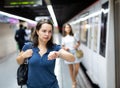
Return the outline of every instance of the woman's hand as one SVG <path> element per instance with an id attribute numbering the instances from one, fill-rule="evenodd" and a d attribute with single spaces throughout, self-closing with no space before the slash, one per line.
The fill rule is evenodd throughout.
<path id="1" fill-rule="evenodd" d="M 59 52 L 57 51 L 53 51 L 51 52 L 50 52 L 48 56 L 48 60 L 52 60 L 58 58 L 59 56 Z"/>
<path id="2" fill-rule="evenodd" d="M 74 55 L 67 51 L 63 49 L 58 50 L 60 51 L 54 51 L 50 52 L 48 56 L 48 60 L 52 60 L 58 58 L 58 57 L 71 62 L 75 60 L 75 59 Z"/>
<path id="3" fill-rule="evenodd" d="M 25 51 L 26 52 L 22 51 L 20 52 L 16 59 L 18 63 L 19 64 L 20 64 L 24 63 L 25 59 L 26 59 L 32 56 L 33 51 L 31 50 L 33 49 L 29 49 Z"/>
<path id="4" fill-rule="evenodd" d="M 80 47 L 80 42 L 79 41 L 74 45 L 74 49 L 78 49 L 79 45 Z"/>
<path id="5" fill-rule="evenodd" d="M 26 51 L 22 53 L 22 57 L 24 58 L 28 58 L 31 57 L 33 52 L 32 49 L 30 49 L 26 50 Z"/>
<path id="6" fill-rule="evenodd" d="M 78 48 L 76 44 L 74 47 L 75 50 Z"/>

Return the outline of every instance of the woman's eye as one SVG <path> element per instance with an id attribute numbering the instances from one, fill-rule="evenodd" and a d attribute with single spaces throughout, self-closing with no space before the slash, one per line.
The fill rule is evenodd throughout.
<path id="1" fill-rule="evenodd" d="M 47 33 L 45 32 L 52 33 L 52 31 L 42 30 L 42 32 Z"/>
<path id="2" fill-rule="evenodd" d="M 46 32 L 46 30 L 43 30 L 43 32 Z"/>
<path id="3" fill-rule="evenodd" d="M 49 31 L 49 33 L 52 33 L 52 31 Z"/>

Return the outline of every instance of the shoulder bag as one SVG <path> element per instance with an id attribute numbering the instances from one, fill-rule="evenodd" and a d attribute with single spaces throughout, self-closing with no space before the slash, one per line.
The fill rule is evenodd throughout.
<path id="1" fill-rule="evenodd" d="M 19 66 L 17 70 L 17 83 L 20 87 L 21 85 L 21 88 L 22 88 L 23 85 L 26 85 L 28 77 L 28 59 L 26 59 L 24 63 Z M 31 50 L 33 46 L 31 42 L 30 45 Z"/>
<path id="2" fill-rule="evenodd" d="M 17 72 L 17 82 L 19 86 L 22 86 L 26 84 L 27 80 L 28 72 L 28 62 L 26 61 L 18 67 Z M 22 88 L 23 87 L 21 87 L 21 88 Z"/>
<path id="3" fill-rule="evenodd" d="M 83 56 L 83 51 L 82 50 L 78 50 L 77 48 L 76 53 L 76 57 L 78 58 L 82 58 Z"/>

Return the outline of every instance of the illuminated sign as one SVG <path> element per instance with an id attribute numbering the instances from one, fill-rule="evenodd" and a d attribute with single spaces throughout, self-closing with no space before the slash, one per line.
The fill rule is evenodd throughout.
<path id="1" fill-rule="evenodd" d="M 5 4 L 3 5 L 8 6 L 19 6 L 32 5 L 42 5 L 42 0 L 5 0 Z"/>

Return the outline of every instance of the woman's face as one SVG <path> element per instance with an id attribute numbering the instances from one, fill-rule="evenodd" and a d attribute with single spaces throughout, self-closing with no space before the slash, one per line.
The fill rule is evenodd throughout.
<path id="1" fill-rule="evenodd" d="M 40 29 L 37 31 L 38 37 L 39 40 L 46 43 L 51 39 L 52 33 L 52 25 L 45 23 L 43 24 L 42 24 Z"/>
<path id="2" fill-rule="evenodd" d="M 69 25 L 66 25 L 65 27 L 65 31 L 68 35 L 70 33 L 71 29 Z"/>

